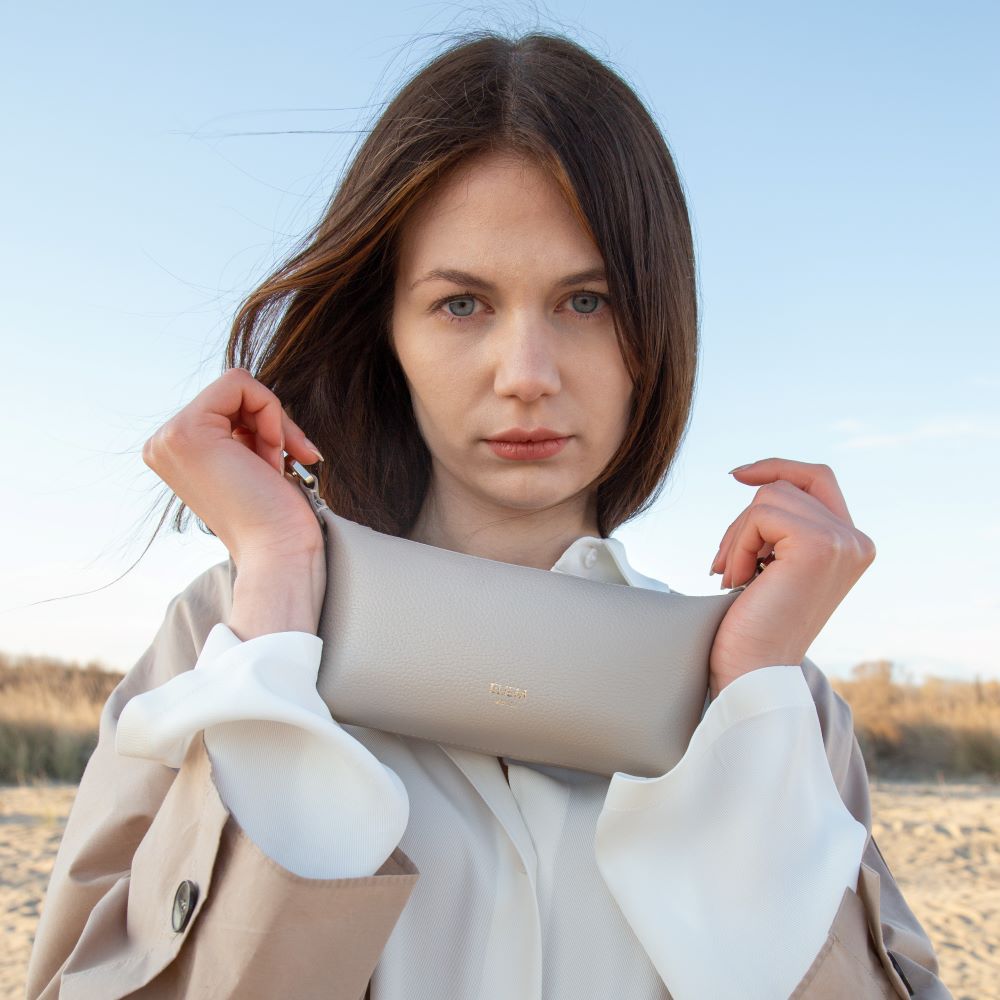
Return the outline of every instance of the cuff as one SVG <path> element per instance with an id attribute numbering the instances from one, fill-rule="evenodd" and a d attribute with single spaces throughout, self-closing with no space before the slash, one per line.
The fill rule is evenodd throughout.
<path id="1" fill-rule="evenodd" d="M 759 667 L 729 684 L 709 705 L 680 762 L 664 775 L 650 778 L 614 773 L 594 837 L 595 854 L 601 874 L 675 1000 L 713 996 L 736 996 L 751 1000 L 790 995 L 824 944 L 846 888 L 856 888 L 867 831 L 849 812 L 838 793 L 827 759 L 815 705 L 799 665 Z"/>
<path id="2" fill-rule="evenodd" d="M 120 715 L 115 746 L 120 754 L 156 759 L 177 767 L 193 735 L 202 729 L 220 796 L 240 826 L 265 853 L 295 874 L 316 879 L 373 875 L 399 843 L 408 822 L 409 799 L 401 779 L 336 722 L 315 687 L 323 641 L 311 633 L 293 631 L 265 634 L 243 642 L 222 622 L 210 631 L 193 670 L 185 671 L 159 687 L 131 698 Z"/>

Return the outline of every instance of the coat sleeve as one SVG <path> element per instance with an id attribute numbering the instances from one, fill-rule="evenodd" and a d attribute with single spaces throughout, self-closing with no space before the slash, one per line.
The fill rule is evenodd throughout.
<path id="1" fill-rule="evenodd" d="M 53 867 L 29 963 L 26 991 L 27 1000 L 136 997 L 145 1000 L 180 996 L 247 997 L 286 995 L 361 1000 L 385 944 L 420 874 L 410 858 L 397 847 L 373 875 L 326 879 L 298 876 L 265 854 L 236 822 L 219 795 L 203 736 L 192 738 L 178 769 L 153 760 L 122 756 L 115 751 L 116 722 L 129 699 L 193 668 L 212 626 L 229 618 L 234 568 L 229 559 L 207 570 L 171 601 L 155 639 L 107 700 L 102 714 L 98 744 L 83 775 Z"/>
<path id="2" fill-rule="evenodd" d="M 871 804 L 867 770 L 854 729 L 851 708 L 833 689 L 824 673 L 807 656 L 801 667 L 816 706 L 826 753 L 835 782 L 845 806 L 867 832 L 856 890 L 846 889 L 825 944 L 792 996 L 809 1000 L 848 996 L 863 998 L 897 997 L 919 1000 L 952 1000 L 952 995 L 939 977 L 938 963 L 931 941 L 905 900 L 872 835 Z"/>
<path id="3" fill-rule="evenodd" d="M 373 875 L 400 842 L 409 821 L 409 795 L 400 777 L 338 723 L 316 689 L 324 641 L 316 634 L 299 631 L 270 632 L 242 642 L 223 621 L 212 627 L 193 668 L 174 677 L 165 684 L 133 697 L 119 715 L 116 737 L 117 753 L 179 766 L 192 739 L 202 733 L 215 785 L 232 818 L 268 856 L 299 876 L 324 879 Z"/>
<path id="4" fill-rule="evenodd" d="M 867 774 L 854 733 L 850 709 L 813 664 L 758 668 L 730 683 L 708 707 L 682 759 L 667 773 L 652 778 L 615 773 L 595 830 L 595 856 L 601 874 L 665 984 L 677 999 L 707 996 L 868 1000 L 915 996 L 925 1000 L 948 1000 L 928 938 L 903 900 L 872 839 Z"/>

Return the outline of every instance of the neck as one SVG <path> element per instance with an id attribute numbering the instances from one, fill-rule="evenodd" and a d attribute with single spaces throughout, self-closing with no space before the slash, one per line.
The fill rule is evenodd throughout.
<path id="1" fill-rule="evenodd" d="M 482 506 L 461 502 L 455 497 L 431 490 L 414 525 L 404 537 L 438 547 L 495 560 L 549 570 L 574 540 L 584 535 L 599 536 L 594 500 L 574 498 L 565 504 L 539 511 Z"/>

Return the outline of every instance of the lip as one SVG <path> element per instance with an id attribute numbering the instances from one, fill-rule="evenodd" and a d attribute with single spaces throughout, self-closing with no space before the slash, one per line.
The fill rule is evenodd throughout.
<path id="1" fill-rule="evenodd" d="M 571 438 L 568 436 L 556 438 L 551 438 L 528 441 L 512 441 L 492 439 L 487 439 L 486 443 L 497 456 L 504 459 L 519 461 L 536 461 L 550 458 L 560 453 Z"/>
<path id="2" fill-rule="evenodd" d="M 559 432 L 545 427 L 538 427 L 529 429 L 514 427 L 486 440 L 493 441 L 524 442 L 528 441 L 535 442 L 560 439 L 567 437 Z"/>

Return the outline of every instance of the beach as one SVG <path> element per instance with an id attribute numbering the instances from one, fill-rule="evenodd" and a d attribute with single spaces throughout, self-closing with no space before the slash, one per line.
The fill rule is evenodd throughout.
<path id="1" fill-rule="evenodd" d="M 875 837 L 906 899 L 928 933 L 939 957 L 942 978 L 957 1000 L 1000 1000 L 1000 785 L 872 781 L 872 796 Z M 0 999 L 23 998 L 26 966 L 52 863 L 77 786 L 73 785 L 0 786 L 0 904 L 5 915 L 3 951 L 0 955 Z"/>

